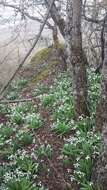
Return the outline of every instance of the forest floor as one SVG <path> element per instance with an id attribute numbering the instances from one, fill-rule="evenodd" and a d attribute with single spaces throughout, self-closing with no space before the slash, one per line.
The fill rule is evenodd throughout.
<path id="1" fill-rule="evenodd" d="M 95 107 L 98 97 L 99 84 L 100 76 L 94 74 L 91 71 L 89 77 L 90 88 L 89 92 L 90 108 L 92 115 L 86 118 L 82 116 L 75 122 L 75 111 L 72 90 L 72 82 L 70 74 L 67 72 L 61 72 L 60 64 L 56 66 L 56 62 L 54 59 L 55 66 L 53 70 L 46 75 L 38 82 L 36 76 L 36 83 L 35 80 L 34 73 L 32 73 L 33 77 L 28 78 L 31 74 L 31 70 L 21 70 L 16 79 L 9 87 L 8 92 L 5 96 L 9 101 L 13 100 L 13 103 L 5 104 L 0 104 L 0 189 L 3 190 L 67 190 L 93 190 L 93 185 L 91 181 L 91 174 L 94 163 L 94 161 L 99 154 L 100 144 L 100 136 L 94 132 L 95 120 Z M 28 99 L 32 99 L 31 101 L 19 102 L 15 102 L 16 99 Z M 21 79 L 18 78 L 22 75 Z"/>

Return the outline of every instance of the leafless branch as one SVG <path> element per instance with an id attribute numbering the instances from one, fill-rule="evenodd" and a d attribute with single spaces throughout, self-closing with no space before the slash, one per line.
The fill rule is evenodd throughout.
<path id="1" fill-rule="evenodd" d="M 20 6 L 12 5 L 14 4 L 9 4 L 3 1 L 1 3 L 0 1 L 0 5 L 3 5 L 4 7 L 8 7 L 16 10 L 22 14 L 23 16 L 35 21 L 36 21 L 42 24 L 43 22 L 43 20 L 38 17 L 31 15 L 23 9 L 20 8 Z M 49 29 L 53 29 L 53 27 L 47 20 L 46 25 L 47 25 Z"/>
<path id="2" fill-rule="evenodd" d="M 47 13 L 44 19 L 44 21 L 40 28 L 40 30 L 32 46 L 24 58 L 21 62 L 16 70 L 6 85 L 1 89 L 0 94 L 2 97 L 4 93 L 4 92 L 12 81 L 20 69 L 21 69 L 25 62 L 28 58 L 31 53 L 36 45 L 41 35 L 45 25 L 47 21 L 51 10 L 54 2 L 56 0 L 52 0 L 49 8 L 47 11 Z"/>
<path id="3" fill-rule="evenodd" d="M 83 16 L 86 21 L 91 22 L 97 24 L 99 24 L 103 22 L 103 19 L 100 20 L 91 18 L 86 16 L 85 9 L 87 0 L 85 0 L 84 4 L 83 5 Z"/>
<path id="4" fill-rule="evenodd" d="M 2 100 L 1 99 L 0 104 L 12 104 L 16 103 L 27 102 L 36 100 L 37 99 L 33 97 L 33 98 L 22 99 L 12 100 Z"/>

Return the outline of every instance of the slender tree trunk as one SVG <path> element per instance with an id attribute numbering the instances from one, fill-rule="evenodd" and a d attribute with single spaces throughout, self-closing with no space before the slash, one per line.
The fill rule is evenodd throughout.
<path id="1" fill-rule="evenodd" d="M 96 184 L 102 188 L 103 190 L 107 190 L 107 14 L 106 12 L 106 16 L 104 20 L 104 29 L 103 33 L 104 43 L 104 57 L 102 69 L 102 73 L 101 90 L 101 100 L 97 107 L 96 118 L 96 128 L 99 129 L 100 129 L 102 136 L 102 142 L 103 146 L 102 147 L 102 151 L 100 155 L 99 159 L 94 170 L 94 177 L 93 177 L 95 184 Z"/>
<path id="2" fill-rule="evenodd" d="M 86 68 L 86 64 L 85 64 L 83 52 L 82 47 L 82 42 L 81 25 L 82 7 L 82 0 L 70 0 L 70 2 L 72 5 L 72 23 L 71 21 L 72 27 L 71 25 L 72 31 L 72 38 L 70 44 L 71 42 L 71 60 L 73 75 L 74 93 L 75 102 L 75 106 L 76 116 L 78 117 L 81 115 L 85 115 L 85 116 L 89 114 L 87 106 L 87 83 Z M 70 10 L 69 13 L 67 14 L 70 14 Z"/>
<path id="3" fill-rule="evenodd" d="M 70 71 L 71 59 L 71 48 L 72 34 L 72 5 L 71 0 L 67 0 L 67 5 L 66 10 L 67 14 L 66 23 L 64 31 L 65 37 L 64 35 L 65 42 L 65 46 L 64 50 L 66 55 L 67 62 L 67 66 L 69 69 Z"/>

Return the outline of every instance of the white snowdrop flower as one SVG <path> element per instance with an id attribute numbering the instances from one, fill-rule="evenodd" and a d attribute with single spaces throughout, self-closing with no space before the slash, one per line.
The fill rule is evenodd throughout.
<path id="1" fill-rule="evenodd" d="M 42 186 L 41 180 L 38 184 L 40 186 Z"/>
<path id="2" fill-rule="evenodd" d="M 90 159 L 90 156 L 88 154 L 86 157 L 86 160 Z"/>
<path id="3" fill-rule="evenodd" d="M 37 177 L 37 175 L 33 175 L 33 178 L 36 179 Z"/>
<path id="4" fill-rule="evenodd" d="M 80 164 L 79 163 L 77 163 L 73 165 L 76 167 L 74 168 L 78 168 Z"/>
<path id="5" fill-rule="evenodd" d="M 36 143 L 36 139 L 34 137 L 33 142 L 34 143 Z"/>
<path id="6" fill-rule="evenodd" d="M 12 140 L 13 139 L 9 139 L 5 141 L 6 144 L 10 144 Z"/>
<path id="7" fill-rule="evenodd" d="M 75 179 L 74 176 L 71 176 L 70 180 L 71 180 L 72 183 Z"/>
<path id="8" fill-rule="evenodd" d="M 78 131 L 77 130 L 76 135 L 80 135 L 81 133 L 82 132 Z"/>
<path id="9" fill-rule="evenodd" d="M 90 182 L 89 185 L 92 186 L 93 184 L 93 182 Z"/>
<path id="10" fill-rule="evenodd" d="M 81 120 L 85 117 L 82 115 L 78 117 L 80 118 L 79 119 Z"/>
<path id="11" fill-rule="evenodd" d="M 74 124 L 75 123 L 73 119 L 69 122 L 72 124 Z"/>

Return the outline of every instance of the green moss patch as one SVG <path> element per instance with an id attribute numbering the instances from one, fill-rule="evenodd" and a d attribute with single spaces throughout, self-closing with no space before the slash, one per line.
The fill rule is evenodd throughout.
<path id="1" fill-rule="evenodd" d="M 37 52 L 33 58 L 31 60 L 31 64 L 37 64 L 37 65 L 44 61 L 45 60 L 47 60 L 52 50 L 52 48 L 45 48 Z"/>
<path id="2" fill-rule="evenodd" d="M 53 71 L 54 67 L 58 65 L 59 64 L 59 60 L 55 59 L 57 60 L 50 60 L 52 61 L 48 64 L 46 65 L 48 66 L 46 66 L 36 75 L 32 78 L 31 82 L 38 83 L 40 81 L 41 81 L 47 77 L 50 73 L 51 72 Z"/>
<path id="3" fill-rule="evenodd" d="M 53 50 L 55 48 L 54 45 L 52 47 L 44 48 L 40 50 L 33 56 L 31 60 L 31 64 L 36 64 L 37 65 L 41 63 L 45 60 L 45 61 L 48 60 L 49 56 L 50 58 L 50 54 Z M 58 45 L 58 49 L 64 49 L 64 44 L 59 43 Z"/>

